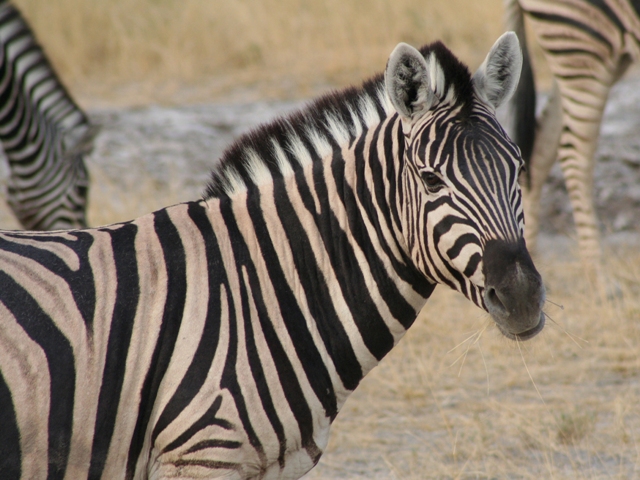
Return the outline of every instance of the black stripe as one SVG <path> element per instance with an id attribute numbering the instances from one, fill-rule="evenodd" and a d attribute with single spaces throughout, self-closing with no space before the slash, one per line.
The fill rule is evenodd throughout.
<path id="1" fill-rule="evenodd" d="M 394 114 L 388 125 L 384 140 L 384 157 L 386 160 L 386 180 L 389 190 L 389 199 L 396 199 L 397 193 L 398 180 L 400 176 L 405 154 L 405 141 L 401 124 L 400 118 L 398 114 Z M 400 217 L 400 213 L 397 208 L 398 202 L 391 209 L 392 219 L 399 230 L 402 224 Z M 394 157 L 394 145 L 397 145 L 397 151 L 398 159 Z M 394 136 L 394 128 L 395 130 L 395 139 Z"/>
<path id="2" fill-rule="evenodd" d="M 16 22 L 21 27 L 13 34 L 15 35 L 5 40 L 4 48 L 6 53 L 8 44 L 14 39 L 25 31 L 30 40 L 29 44 L 35 45 L 41 58 L 39 59 L 38 64 L 39 68 L 46 70 L 47 78 L 53 81 L 54 85 L 49 92 L 55 92 L 60 95 L 60 99 L 54 104 L 50 105 L 49 110 L 53 110 L 54 108 L 58 108 L 61 103 L 68 105 L 68 108 L 80 114 L 81 123 L 87 123 L 86 115 L 80 110 L 72 98 L 64 85 L 60 81 L 55 71 L 48 60 L 44 51 L 35 37 L 28 24 L 17 9 L 12 5 L 8 5 L 5 16 L 0 21 L 3 26 L 11 22 Z M 41 110 L 38 105 L 37 111 Z M 70 114 L 66 112 L 65 116 Z"/>
<path id="3" fill-rule="evenodd" d="M 79 231 L 73 231 L 66 234 L 74 237 L 78 240 L 72 240 L 57 235 L 43 236 L 39 235 L 33 236 L 22 233 L 13 234 L 8 232 L 4 232 L 4 237 L 0 239 L 0 249 L 20 255 L 35 261 L 64 280 L 68 284 L 75 303 L 88 329 L 92 333 L 96 299 L 92 268 L 89 261 L 89 251 L 94 242 L 94 238 L 90 233 Z M 78 258 L 79 264 L 78 270 L 72 270 L 63 259 L 54 253 L 39 247 L 18 243 L 25 239 L 32 239 L 43 245 L 47 243 L 64 245 Z M 15 242 L 10 240 L 15 238 Z"/>
<path id="4" fill-rule="evenodd" d="M 30 31 L 23 25 L 21 29 L 13 33 L 11 38 L 7 40 L 5 45 L 6 59 L 9 59 L 8 52 L 11 43 L 27 40 L 26 45 L 23 45 L 21 50 L 11 60 L 11 64 L 9 67 L 9 73 L 11 77 L 10 89 L 14 91 L 19 90 L 12 107 L 3 118 L 6 123 L 15 122 L 15 125 L 13 129 L 3 134 L 3 140 L 10 140 L 12 143 L 11 147 L 6 150 L 9 152 L 18 151 L 24 149 L 30 139 L 24 134 L 19 138 L 19 143 L 13 143 L 16 139 L 18 131 L 25 129 L 25 125 L 30 123 L 31 113 L 31 108 L 30 99 L 26 90 L 26 81 L 29 71 L 33 69 L 31 65 L 19 78 L 17 75 L 17 66 L 25 56 L 34 53 L 37 55 L 42 55 L 41 49 L 32 42 L 32 36 Z"/>
<path id="5" fill-rule="evenodd" d="M 382 176 L 382 167 L 376 146 L 381 131 L 378 127 L 374 133 L 371 145 L 368 151 L 364 152 L 364 143 L 359 143 L 354 150 L 357 178 L 357 194 L 366 215 L 378 234 L 379 246 L 393 266 L 395 274 L 412 285 L 416 291 L 429 291 L 427 282 L 410 261 L 403 266 L 397 261 L 388 246 L 384 242 L 381 222 L 383 218 L 390 227 L 390 205 L 384 194 L 384 184 Z M 405 329 L 410 327 L 415 320 L 418 313 L 407 301 L 398 289 L 396 284 L 391 278 L 389 272 L 373 246 L 362 217 L 355 209 L 347 209 L 350 229 L 355 234 L 354 238 L 365 255 L 379 292 L 394 318 L 403 325 Z M 345 205 L 357 201 L 351 190 L 346 190 L 344 199 Z M 371 171 L 371 175 L 374 183 L 372 192 L 367 184 L 365 173 L 367 166 Z M 375 202 L 372 194 L 378 197 Z"/>
<path id="6" fill-rule="evenodd" d="M 198 466 L 207 468 L 212 469 L 222 469 L 240 471 L 242 470 L 242 465 L 236 463 L 219 461 L 188 459 L 181 459 L 173 463 L 176 467 L 187 466 Z"/>
<path id="7" fill-rule="evenodd" d="M 47 359 L 50 378 L 50 405 L 48 427 L 49 436 L 48 459 L 48 480 L 64 478 L 67 465 L 73 426 L 73 415 L 76 374 L 72 346 L 52 320 L 41 308 L 36 300 L 21 286 L 3 271 L 0 271 L 0 299 L 11 312 L 30 338 L 40 345 Z"/>
<path id="8" fill-rule="evenodd" d="M 598 63 L 604 63 L 610 56 L 602 56 L 595 52 L 590 51 L 585 49 L 579 49 L 555 48 L 551 48 L 547 50 L 551 55 L 559 57 L 565 57 L 576 56 L 580 55 L 592 58 Z M 596 72 L 591 72 L 589 68 L 590 73 L 589 78 L 595 78 L 594 76 Z M 562 76 L 562 78 L 570 78 L 570 76 Z M 579 59 L 578 61 L 580 61 L 584 64 L 584 61 Z M 579 67 L 584 68 L 583 64 Z"/>
<path id="9" fill-rule="evenodd" d="M 220 387 L 227 389 L 233 398 L 235 406 L 250 443 L 256 451 L 262 462 L 266 457 L 263 448 L 248 415 L 248 409 L 239 384 L 237 368 L 238 345 L 241 340 L 238 335 L 238 327 L 236 323 L 240 321 L 235 310 L 235 304 L 229 291 L 228 293 L 230 309 L 229 330 L 229 342 L 226 361 L 223 369 Z M 250 261 L 250 257 L 246 249 L 246 245 L 235 223 L 230 200 L 224 197 L 220 202 L 220 208 L 223 219 L 226 223 L 231 244 L 234 251 L 238 279 L 242 288 L 247 288 L 244 284 L 241 266 L 245 261 Z M 241 247 L 239 253 L 236 247 Z"/>
<path id="10" fill-rule="evenodd" d="M 3 132 L 0 136 L 9 161 L 11 176 L 7 190 L 9 204 L 20 222 L 29 229 L 47 229 L 57 222 L 66 222 L 67 226 L 87 224 L 84 216 L 85 194 L 77 196 L 70 189 L 77 184 L 76 173 L 84 169 L 82 153 L 73 158 L 63 158 L 59 149 L 63 135 L 80 126 L 88 126 L 88 118 L 77 106 L 61 83 L 30 28 L 18 11 L 11 4 L 4 4 L 2 11 L 2 53 L 0 64 L 0 86 L 0 104 L 4 113 L 0 121 Z M 55 207 L 38 220 L 38 214 L 33 212 L 41 211 L 43 206 Z M 29 167 L 31 174 L 22 174 L 17 167 Z M 31 184 L 16 186 L 17 180 L 30 180 Z M 49 191 L 56 194 L 45 202 L 43 195 Z M 35 83 L 27 82 L 34 74 L 40 77 Z M 60 175 L 60 169 L 68 170 L 69 175 Z M 4 131 L 10 122 L 14 122 L 10 131 Z"/>
<path id="11" fill-rule="evenodd" d="M 162 248 L 168 276 L 167 287 L 167 295 L 163 311 L 163 316 L 156 344 L 140 395 L 140 408 L 131 442 L 127 463 L 127 478 L 131 479 L 134 475 L 137 461 L 143 446 L 148 427 L 149 420 L 153 410 L 159 387 L 169 365 L 183 317 L 186 295 L 186 271 L 185 252 L 177 228 L 172 222 L 166 210 L 160 210 L 154 213 L 154 224 L 155 232 Z"/>
<path id="12" fill-rule="evenodd" d="M 244 340 L 246 353 L 249 365 L 250 373 L 260 399 L 260 403 L 276 435 L 279 447 L 278 459 L 280 466 L 284 468 L 287 441 L 283 425 L 277 413 L 273 399 L 266 380 L 266 376 L 259 355 L 255 339 L 250 308 L 249 292 L 247 292 L 246 284 L 243 278 L 241 285 L 242 316 L 244 321 Z M 252 298 L 255 303 L 262 330 L 265 331 L 265 324 L 271 327 L 271 322 L 260 294 L 258 281 L 255 275 L 249 275 L 248 281 L 250 285 Z M 269 341 L 270 334 L 264 335 L 272 355 L 277 354 L 279 349 L 274 347 Z"/>
<path id="13" fill-rule="evenodd" d="M 269 274 L 269 280 L 273 286 L 287 331 L 294 342 L 294 347 L 315 394 L 321 402 L 327 416 L 333 419 L 338 412 L 335 395 L 329 373 L 307 326 L 307 322 L 301 310 L 300 305 L 287 280 L 283 271 L 280 259 L 272 241 L 259 205 L 255 204 L 248 210 L 256 232 L 257 239 Z M 342 326 L 332 328 L 330 332 L 324 318 L 318 316 L 318 306 L 309 304 L 309 308 L 318 326 L 319 332 L 326 346 L 334 342 L 334 347 L 342 341 L 346 342 L 344 355 L 351 361 L 357 362 Z M 285 229 L 294 255 L 294 263 L 298 257 L 294 254 L 300 250 L 295 244 L 309 245 L 306 235 L 301 225 L 293 226 L 293 220 L 290 224 L 295 230 Z M 299 271 L 308 301 L 311 287 L 308 275 L 315 270 L 309 266 L 310 270 Z M 340 365 L 335 365 L 343 382 L 350 382 L 351 366 L 346 370 Z M 328 349 L 334 363 L 339 360 L 333 356 L 338 352 L 334 349 Z M 312 253 L 307 251 L 305 255 L 305 264 L 309 265 Z M 282 197 L 283 208 L 291 208 L 287 201 Z M 278 181 L 274 188 L 283 188 L 282 182 Z M 356 373 L 356 385 L 362 376 Z M 323 283 L 321 288 L 327 287 Z"/>
<path id="14" fill-rule="evenodd" d="M 465 233 L 467 234 L 460 235 L 456 240 L 453 246 L 448 249 L 446 253 L 449 258 L 453 260 L 460 254 L 463 248 L 470 244 L 474 244 L 479 245 L 479 241 L 476 235 L 469 233 Z"/>
<path id="15" fill-rule="evenodd" d="M 190 365 L 175 392 L 162 412 L 155 425 L 152 436 L 152 444 L 154 444 L 157 437 L 189 404 L 200 390 L 206 379 L 214 358 L 218 346 L 221 316 L 220 285 L 224 285 L 227 292 L 230 290 L 225 270 L 221 261 L 222 255 L 211 225 L 203 208 L 196 203 L 189 203 L 188 214 L 203 236 L 208 270 L 208 304 L 205 325 L 195 353 Z"/>
<path id="16" fill-rule="evenodd" d="M 620 32 L 625 32 L 626 30 L 619 18 L 616 14 L 609 6 L 605 0 L 585 0 L 590 4 L 602 11 L 609 19 L 613 23 L 614 23 Z M 633 1 L 629 3 L 633 5 Z"/>
<path id="17" fill-rule="evenodd" d="M 489 178 L 491 179 L 493 195 L 484 195 L 485 201 L 485 210 L 492 214 L 493 218 L 499 224 L 496 226 L 502 230 L 502 234 L 505 238 L 509 236 L 510 226 L 510 218 L 506 217 L 501 212 L 512 212 L 509 202 L 509 192 L 505 190 L 506 185 L 515 183 L 517 180 L 516 167 L 512 162 L 506 163 L 500 159 L 500 154 L 497 150 L 497 142 L 491 142 L 486 139 L 490 138 L 491 132 L 487 132 L 489 136 L 481 138 L 477 143 L 476 150 L 468 155 L 475 156 L 486 160 L 480 164 L 484 167 L 488 160 L 491 164 L 491 168 L 486 170 Z M 511 169 L 505 168 L 511 165 Z M 478 193 L 482 196 L 482 191 Z M 514 174 L 512 178 L 510 174 Z"/>
<path id="18" fill-rule="evenodd" d="M 433 241 L 432 248 L 427 248 L 424 252 L 430 264 L 435 267 L 436 263 L 433 256 L 437 256 L 446 268 L 446 272 L 441 272 L 436 269 L 432 274 L 437 282 L 444 284 L 455 290 L 459 290 L 465 294 L 466 289 L 462 275 L 449 264 L 449 260 L 445 258 L 437 247 L 441 236 L 445 234 L 457 223 L 473 225 L 469 220 L 451 215 L 447 215 L 438 222 L 433 228 Z M 426 206 L 425 211 L 427 216 L 429 211 L 436 211 L 441 204 L 448 203 L 446 197 L 440 197 Z M 455 283 L 450 280 L 447 274 L 454 279 Z"/>
<path id="19" fill-rule="evenodd" d="M 270 350 L 271 356 L 276 368 L 283 391 L 293 415 L 299 425 L 302 441 L 302 445 L 305 449 L 313 451 L 317 449 L 313 437 L 313 418 L 309 406 L 304 399 L 304 395 L 295 371 L 287 354 L 278 337 L 268 313 L 262 294 L 255 266 L 251 260 L 251 256 L 243 237 L 236 224 L 235 218 L 229 204 L 222 200 L 221 211 L 225 222 L 231 236 L 240 288 L 244 316 L 250 317 L 248 309 L 248 290 L 244 280 L 243 270 L 247 273 L 252 296 L 265 340 Z M 264 451 L 260 443 L 256 444 L 252 443 L 256 449 L 260 445 L 259 454 L 264 457 Z M 234 394 L 236 401 L 241 400 L 244 407 L 244 399 L 240 395 Z M 229 380 L 225 374 L 223 380 Z M 238 375 L 234 370 L 233 374 Z M 234 376 L 234 383 L 237 381 Z"/>
<path id="20" fill-rule="evenodd" d="M 287 195 L 276 195 L 274 200 L 280 221 L 287 236 L 287 241 L 292 251 L 293 261 L 306 298 L 308 307 L 325 346 L 346 389 L 352 390 L 356 388 L 363 376 L 361 368 L 349 339 L 337 313 L 327 284 L 310 245 L 307 235 Z M 291 302 L 289 298 L 295 300 L 295 294 L 288 295 L 284 289 L 287 284 L 284 274 L 272 271 L 280 277 L 276 285 L 283 288 L 279 302 L 284 303 L 290 314 L 295 313 L 290 310 L 297 307 L 297 301 Z M 308 209 L 315 208 L 310 205 L 313 201 L 304 176 L 301 172 L 295 175 L 300 194 Z M 261 242 L 264 252 L 273 257 L 277 256 L 275 251 L 269 252 L 270 247 Z M 264 232 L 266 228 L 254 219 L 257 228 Z M 326 413 L 331 417 L 331 408 Z M 269 266 L 275 266 L 275 263 L 269 262 Z"/>
<path id="21" fill-rule="evenodd" d="M 482 260 L 482 255 L 477 252 L 471 256 L 463 273 L 466 278 L 470 278 L 476 271 L 479 265 Z M 476 292 L 473 289 L 472 292 Z"/>
<path id="22" fill-rule="evenodd" d="M 314 189 L 320 201 L 322 212 L 317 214 L 313 205 L 311 193 L 303 174 L 296 171 L 296 180 L 305 206 L 313 215 L 345 299 L 363 338 L 365 344 L 376 358 L 381 359 L 393 345 L 393 338 L 370 298 L 354 253 L 347 239 L 329 205 L 330 201 L 322 168 L 315 168 L 313 172 L 314 180 Z M 331 311 L 320 315 L 335 319 L 330 323 L 335 324 L 342 323 L 338 316 L 333 317 L 326 313 L 334 314 L 333 302 L 324 283 L 322 271 L 318 267 L 312 250 L 307 246 L 306 233 L 300 224 L 292 207 L 287 201 L 277 196 L 276 203 L 281 221 L 285 227 L 293 251 L 298 271 L 307 272 L 306 276 L 314 280 L 306 292 L 312 295 L 308 302 L 310 306 L 315 302 L 324 309 L 331 309 Z M 340 193 L 344 187 L 344 161 L 339 147 L 334 146 L 333 165 L 342 165 L 341 175 L 334 172 L 334 180 Z M 356 291 L 352 291 L 352 280 L 358 280 Z M 349 208 L 355 208 L 355 203 L 351 203 Z M 383 332 L 376 331 L 382 325 Z"/>
<path id="23" fill-rule="evenodd" d="M 329 210 L 319 222 L 325 223 L 324 228 L 319 224 L 320 231 L 343 295 L 365 344 L 375 358 L 380 361 L 390 350 L 394 343 L 393 337 L 371 297 L 363 275 L 352 247 L 333 212 Z M 345 206 L 350 222 L 352 217 L 357 215 L 354 193 L 345 180 L 345 162 L 341 154 L 335 151 L 332 163 L 332 173 L 337 193 Z M 328 199 L 329 195 L 324 183 L 323 172 L 317 168 L 314 172 L 314 183 L 319 197 Z"/>
<path id="24" fill-rule="evenodd" d="M 603 81 L 592 74 L 592 72 L 587 72 L 589 73 L 580 74 L 560 75 L 556 74 L 555 77 L 559 79 L 564 80 L 569 82 L 577 80 L 582 80 L 593 81 L 606 88 L 610 86 L 607 82 L 603 82 Z M 584 92 L 592 93 L 594 96 L 598 96 L 598 94 L 588 87 L 586 88 L 580 88 L 579 91 Z M 574 99 L 572 99 L 573 102 L 578 103 L 582 105 L 591 106 L 591 104 L 582 102 L 578 102 Z"/>
<path id="25" fill-rule="evenodd" d="M 497 209 L 493 207 L 494 203 L 502 201 L 496 194 L 488 196 L 489 191 L 493 193 L 497 184 L 494 175 L 488 170 L 489 162 L 499 171 L 503 179 L 507 179 L 507 172 L 503 167 L 501 156 L 507 158 L 515 156 L 510 152 L 490 152 L 483 151 L 486 145 L 475 146 L 474 151 L 470 151 L 467 144 L 474 140 L 463 136 L 456 139 L 459 162 L 458 167 L 463 173 L 465 182 L 456 180 L 457 176 L 453 162 L 448 163 L 446 173 L 448 178 L 453 180 L 459 193 L 456 197 L 456 201 L 467 211 L 473 212 L 476 217 L 475 221 L 468 220 L 464 222 L 475 229 L 479 225 L 492 225 L 496 219 L 494 214 Z M 486 200 L 485 208 L 480 207 L 472 198 L 481 192 Z M 430 203 L 429 210 L 438 208 Z M 468 215 L 461 212 L 462 217 Z M 510 205 L 504 208 L 510 209 Z M 488 155 L 487 159 L 482 157 Z M 513 170 L 515 175 L 515 164 Z"/>
<path id="26" fill-rule="evenodd" d="M 384 138 L 383 161 L 371 161 L 372 174 L 375 182 L 374 191 L 375 203 L 379 206 L 388 205 L 389 217 L 386 218 L 387 225 L 392 232 L 394 227 L 400 232 L 402 228 L 396 201 L 397 173 L 393 153 L 393 143 L 394 128 L 399 127 L 393 123 L 399 123 L 398 117 L 395 116 L 396 122 L 389 122 L 383 134 Z M 394 272 L 404 281 L 412 285 L 415 291 L 426 299 L 432 294 L 435 285 L 429 283 L 420 271 L 415 266 L 413 261 L 400 244 L 399 239 L 395 239 L 397 248 L 401 256 L 401 261 L 396 260 L 388 245 L 384 244 L 381 246 L 391 262 Z M 404 162 L 404 139 L 401 134 L 397 137 L 399 163 Z M 389 190 L 388 199 L 385 193 L 385 172 L 387 186 Z M 376 215 L 372 213 L 370 220 L 374 221 Z M 396 128 L 400 134 L 401 128 Z"/>
<path id="27" fill-rule="evenodd" d="M 20 433 L 18 428 L 16 414 L 10 389 L 5 381 L 1 371 L 0 372 L 0 478 L 9 480 L 20 479 L 21 473 L 21 464 Z"/>
<path id="28" fill-rule="evenodd" d="M 191 447 L 184 453 L 185 455 L 191 453 L 205 449 L 213 448 L 236 449 L 240 448 L 243 444 L 241 442 L 235 441 L 215 439 L 210 439 L 208 440 L 201 441 L 195 444 Z"/>
<path id="29" fill-rule="evenodd" d="M 135 224 L 128 224 L 116 229 L 103 229 L 110 235 L 117 281 L 115 301 L 109 334 L 96 415 L 89 473 L 89 478 L 100 478 L 104 469 L 116 422 L 129 351 L 135 316 L 140 297 L 138 272 L 135 245 L 135 240 L 138 228 Z"/>
<path id="30" fill-rule="evenodd" d="M 223 398 L 220 394 L 215 399 L 207 411 L 196 421 L 179 436 L 162 450 L 162 454 L 177 449 L 185 443 L 196 434 L 200 431 L 209 426 L 214 425 L 218 426 L 226 430 L 233 430 L 234 426 L 229 422 L 223 419 L 217 418 L 216 415 L 221 406 Z"/>
<path id="31" fill-rule="evenodd" d="M 529 14 L 533 17 L 539 20 L 550 23 L 555 23 L 563 25 L 570 25 L 586 33 L 594 39 L 606 45 L 610 52 L 614 49 L 606 38 L 599 32 L 593 29 L 587 25 L 574 19 L 565 16 L 534 11 L 530 11 Z"/>

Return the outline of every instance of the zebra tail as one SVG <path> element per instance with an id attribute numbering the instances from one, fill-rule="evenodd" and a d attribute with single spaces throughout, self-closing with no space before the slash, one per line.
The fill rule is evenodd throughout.
<path id="1" fill-rule="evenodd" d="M 535 82 L 528 50 L 524 22 L 523 11 L 517 0 L 505 0 L 505 23 L 508 30 L 512 30 L 516 33 L 520 43 L 523 55 L 523 65 L 519 84 L 509 103 L 509 116 L 511 120 L 511 135 L 513 140 L 519 147 L 527 169 L 526 178 L 527 186 L 530 187 L 531 180 L 530 175 L 530 165 L 534 144 L 536 128 L 536 95 Z"/>

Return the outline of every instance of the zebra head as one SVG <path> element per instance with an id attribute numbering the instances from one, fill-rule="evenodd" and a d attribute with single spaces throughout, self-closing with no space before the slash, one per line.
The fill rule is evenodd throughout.
<path id="1" fill-rule="evenodd" d="M 405 44 L 399 44 L 390 56 L 385 74 L 385 89 L 400 118 L 404 149 L 399 168 L 399 206 L 403 233 L 409 254 L 414 262 L 431 281 L 445 284 L 459 291 L 490 314 L 503 334 L 512 339 L 526 340 L 540 332 L 544 325 L 542 306 L 545 300 L 545 289 L 523 241 L 524 219 L 518 178 L 523 162 L 519 151 L 495 119 L 495 109 L 510 97 L 518 83 L 522 58 L 517 37 L 511 31 L 500 37 L 474 76 L 439 42 L 419 51 Z"/>

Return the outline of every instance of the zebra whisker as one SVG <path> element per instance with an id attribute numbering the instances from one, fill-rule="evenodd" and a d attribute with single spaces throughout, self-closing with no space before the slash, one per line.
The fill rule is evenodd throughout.
<path id="1" fill-rule="evenodd" d="M 549 409 L 529 369 L 523 354 L 521 346 L 522 342 L 518 339 L 516 339 L 516 344 L 522 360 L 523 364 L 530 379 L 534 388 L 537 392 L 538 396 L 547 409 Z"/>
<path id="2" fill-rule="evenodd" d="M 552 301 L 547 298 L 545 298 L 545 302 L 550 304 L 560 309 L 560 310 L 564 310 L 564 305 L 556 303 Z M 551 319 L 549 316 L 548 318 L 551 320 Z"/>
<path id="3" fill-rule="evenodd" d="M 584 347 L 576 340 L 579 340 L 589 345 L 589 341 L 578 336 L 574 335 L 569 332 L 561 325 L 551 317 L 548 313 L 543 311 L 545 317 L 549 320 L 563 332 L 568 337 L 581 349 Z"/>

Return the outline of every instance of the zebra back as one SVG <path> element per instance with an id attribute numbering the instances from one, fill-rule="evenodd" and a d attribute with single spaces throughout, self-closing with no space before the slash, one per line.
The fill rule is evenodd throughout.
<path id="1" fill-rule="evenodd" d="M 0 142 L 9 162 L 10 174 L 7 187 L 7 201 L 20 222 L 26 229 L 45 230 L 87 226 L 85 213 L 89 181 L 83 157 L 91 151 L 96 128 L 91 126 L 86 115 L 76 104 L 60 81 L 30 28 L 20 13 L 10 2 L 5 0 L 0 3 Z"/>

